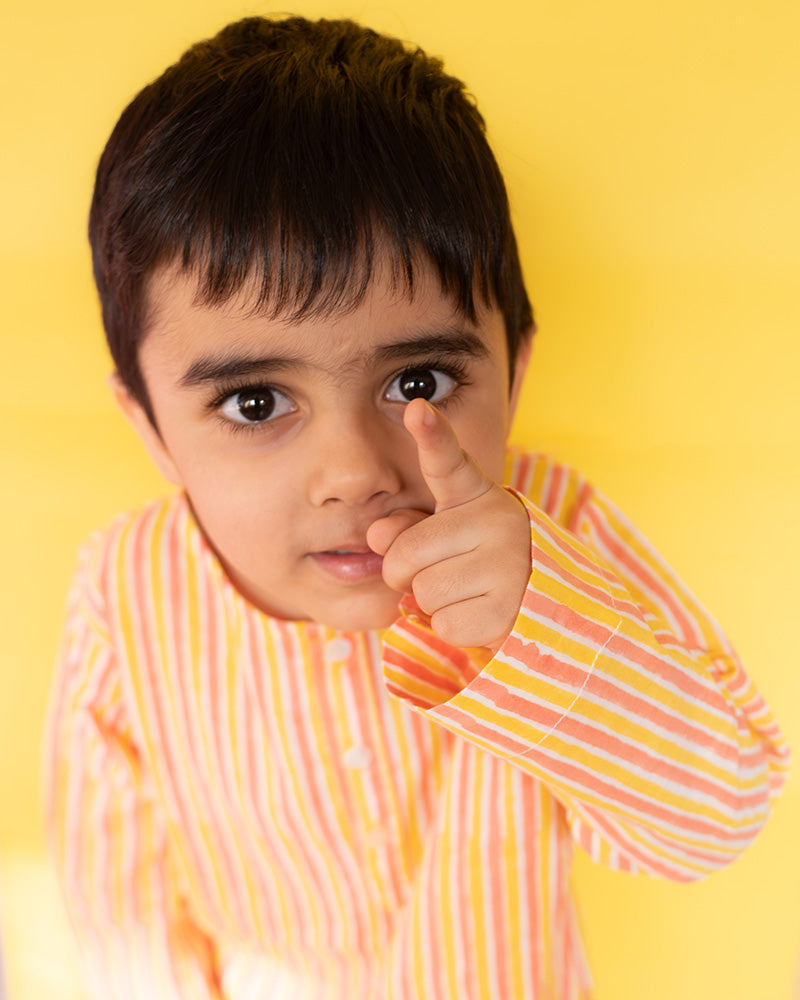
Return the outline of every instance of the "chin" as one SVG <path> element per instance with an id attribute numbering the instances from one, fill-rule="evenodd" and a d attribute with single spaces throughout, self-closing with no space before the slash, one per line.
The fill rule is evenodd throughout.
<path id="1" fill-rule="evenodd" d="M 341 631 L 352 632 L 373 631 L 388 628 L 400 615 L 399 604 L 400 596 L 394 593 L 391 598 L 378 601 L 354 598 L 350 604 L 331 610 L 314 617 L 318 624 Z"/>

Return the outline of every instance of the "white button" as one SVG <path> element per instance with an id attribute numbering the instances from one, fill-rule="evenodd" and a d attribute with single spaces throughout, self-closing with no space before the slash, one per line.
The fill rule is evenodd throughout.
<path id="1" fill-rule="evenodd" d="M 343 761 L 346 767 L 353 769 L 362 769 L 368 766 L 372 759 L 372 753 L 367 747 L 354 745 L 346 749 L 343 755 Z"/>
<path id="2" fill-rule="evenodd" d="M 331 662 L 337 662 L 347 660 L 352 651 L 352 642 L 343 636 L 337 636 L 326 643 L 326 655 Z"/>

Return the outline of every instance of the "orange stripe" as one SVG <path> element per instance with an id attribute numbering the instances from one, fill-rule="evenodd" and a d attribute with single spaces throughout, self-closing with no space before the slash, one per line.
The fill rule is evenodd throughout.
<path id="1" fill-rule="evenodd" d="M 47 752 L 53 847 L 99 996 L 122 1000 L 126 986 L 170 1000 L 220 998 L 223 956 L 236 956 L 225 1000 L 242 1000 L 281 981 L 293 1000 L 354 1000 L 376 994 L 394 1000 L 586 999 L 587 975 L 568 885 L 573 840 L 613 867 L 687 880 L 728 862 L 755 833 L 784 777 L 789 756 L 776 724 L 719 629 L 627 522 L 576 474 L 538 455 L 509 454 L 509 484 L 530 498 L 534 573 L 517 629 L 497 658 L 446 646 L 410 602 L 402 621 L 386 632 L 383 658 L 377 634 L 343 636 L 316 625 L 266 619 L 234 590 L 179 496 L 117 521 L 86 550 L 70 598 L 60 672 L 52 695 Z M 329 652 L 345 639 L 352 645 L 338 667 Z"/>

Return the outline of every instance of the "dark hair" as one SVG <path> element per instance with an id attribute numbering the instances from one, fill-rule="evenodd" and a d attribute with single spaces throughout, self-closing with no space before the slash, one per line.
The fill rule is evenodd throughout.
<path id="1" fill-rule="evenodd" d="M 89 221 L 94 271 L 109 348 L 123 382 L 153 418 L 137 355 L 147 322 L 144 303 L 147 279 L 158 266 L 173 263 L 197 272 L 200 297 L 207 305 L 223 302 L 254 277 L 260 290 L 257 307 L 297 318 L 354 307 L 362 298 L 383 247 L 390 247 L 392 277 L 413 292 L 415 262 L 429 258 L 445 291 L 464 315 L 474 320 L 476 288 L 485 302 L 495 301 L 504 314 L 512 369 L 522 334 L 533 325 L 502 177 L 486 139 L 484 122 L 461 82 L 444 72 L 440 61 L 347 20 L 314 21 L 293 17 L 274 21 L 251 17 L 227 26 L 213 38 L 197 44 L 134 98 L 121 116 L 100 159 Z"/>

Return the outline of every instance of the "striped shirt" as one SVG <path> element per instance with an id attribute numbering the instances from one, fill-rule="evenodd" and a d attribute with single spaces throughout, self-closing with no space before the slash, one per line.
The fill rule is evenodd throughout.
<path id="1" fill-rule="evenodd" d="M 514 629 L 497 655 L 444 645 L 409 597 L 399 621 L 386 632 L 341 633 L 314 623 L 276 620 L 254 608 L 232 586 L 180 495 L 118 519 L 84 548 L 70 599 L 61 660 L 52 699 L 46 758 L 50 829 L 63 889 L 97 997 L 106 1000 L 284 1000 L 571 1000 L 591 995 L 568 880 L 574 842 L 616 869 L 690 881 L 733 860 L 756 835 L 785 776 L 789 756 L 772 716 L 719 628 L 621 514 L 575 473 L 541 456 L 510 453 L 507 483 L 525 499 L 531 526 L 532 576 Z"/>

